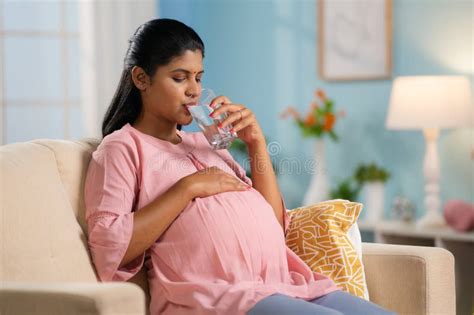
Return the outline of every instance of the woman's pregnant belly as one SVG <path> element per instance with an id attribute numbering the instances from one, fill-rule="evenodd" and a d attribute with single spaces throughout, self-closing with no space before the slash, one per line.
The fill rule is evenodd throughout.
<path id="1" fill-rule="evenodd" d="M 153 249 L 157 257 L 155 262 L 162 271 L 168 270 L 168 277 L 174 277 L 173 281 L 202 281 L 211 279 L 233 283 L 239 281 L 263 281 L 270 272 L 274 279 L 275 273 L 282 274 L 287 270 L 286 248 L 283 230 L 278 221 L 272 208 L 258 191 L 252 189 L 244 192 L 227 192 L 204 198 L 197 198 L 187 206 L 155 244 Z"/>

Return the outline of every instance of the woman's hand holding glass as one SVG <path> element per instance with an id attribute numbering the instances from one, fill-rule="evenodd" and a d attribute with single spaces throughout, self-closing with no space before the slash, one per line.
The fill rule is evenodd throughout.
<path id="1" fill-rule="evenodd" d="M 234 132 L 236 132 L 239 138 L 248 145 L 252 145 L 259 142 L 264 142 L 265 138 L 256 118 L 253 112 L 242 104 L 234 104 L 225 96 L 219 96 L 214 98 L 210 104 L 211 107 L 215 108 L 219 104 L 223 104 L 212 112 L 212 116 L 217 116 L 223 113 L 227 113 L 227 118 L 222 121 L 219 127 L 225 127 L 231 125 Z"/>

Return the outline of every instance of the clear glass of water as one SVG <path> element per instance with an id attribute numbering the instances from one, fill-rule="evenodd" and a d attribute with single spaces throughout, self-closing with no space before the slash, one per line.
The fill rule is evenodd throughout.
<path id="1" fill-rule="evenodd" d="M 200 128 L 211 146 L 214 150 L 223 149 L 227 149 L 237 137 L 237 133 L 231 132 L 232 124 L 222 128 L 218 128 L 218 124 L 225 120 L 228 114 L 224 113 L 214 117 L 208 116 L 216 109 L 220 107 L 219 103 L 213 109 L 210 105 L 211 101 L 216 97 L 215 93 L 210 89 L 206 88 L 202 90 L 200 99 L 197 105 L 192 105 L 187 107 L 193 118 Z"/>

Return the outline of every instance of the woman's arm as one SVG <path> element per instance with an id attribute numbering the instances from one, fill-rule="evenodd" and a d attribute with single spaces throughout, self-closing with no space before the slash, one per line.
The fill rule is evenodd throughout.
<path id="1" fill-rule="evenodd" d="M 219 103 L 223 103 L 220 107 L 214 110 L 211 116 L 216 117 L 222 113 L 227 112 L 228 116 L 220 125 L 222 128 L 232 123 L 232 129 L 237 133 L 238 137 L 246 143 L 248 149 L 251 166 L 252 178 L 254 188 L 260 192 L 272 207 L 279 222 L 285 232 L 284 217 L 285 211 L 280 193 L 269 155 L 267 151 L 265 138 L 261 129 L 253 112 L 242 104 L 234 104 L 225 96 L 219 96 L 212 100 L 210 106 L 214 108 Z"/>
<path id="2" fill-rule="evenodd" d="M 119 267 L 123 267 L 132 261 L 152 246 L 155 242 L 166 230 L 181 212 L 192 198 L 190 191 L 182 179 L 174 185 L 162 195 L 146 206 L 134 213 L 133 233 L 128 247 L 122 260 Z"/>
<path id="3" fill-rule="evenodd" d="M 86 210 L 86 219 L 88 227 L 88 243 L 92 258 L 101 281 L 129 280 L 141 267 L 143 255 L 150 246 L 160 238 L 190 201 L 196 197 L 201 197 L 232 190 L 245 190 L 249 188 L 234 176 L 220 169 L 213 167 L 198 171 L 182 178 L 166 191 L 147 205 L 136 211 L 132 211 L 138 189 L 135 161 L 139 159 L 134 150 L 126 143 L 119 143 L 109 144 L 105 143 L 102 147 L 94 153 L 89 165 L 84 188 L 84 199 Z"/>
<path id="4" fill-rule="evenodd" d="M 269 154 L 266 148 L 265 140 L 261 140 L 247 145 L 250 160 L 251 172 L 251 176 L 254 188 L 259 191 L 272 207 L 279 223 L 284 230 L 283 219 L 284 211 L 281 194 L 278 185 Z"/>
<path id="5" fill-rule="evenodd" d="M 164 193 L 149 204 L 134 213 L 133 231 L 129 245 L 119 267 L 125 266 L 143 253 L 156 242 L 174 221 L 190 201 L 197 197 L 205 197 L 223 192 L 232 191 L 244 191 L 248 189 L 248 185 L 242 184 L 241 181 L 222 170 L 216 167 L 211 167 L 196 172 L 181 179 Z"/>

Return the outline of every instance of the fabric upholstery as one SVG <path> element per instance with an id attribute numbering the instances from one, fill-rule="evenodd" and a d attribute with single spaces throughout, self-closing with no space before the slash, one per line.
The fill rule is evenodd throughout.
<path id="1" fill-rule="evenodd" d="M 66 190 L 62 182 L 55 153 L 47 147 L 48 141 L 38 141 L 27 143 L 19 143 L 1 147 L 1 161 L 2 167 L 0 204 L 2 205 L 2 213 L 1 217 L 3 221 L 1 231 L 2 256 L 0 272 L 0 279 L 4 281 L 57 281 L 72 282 L 77 281 L 96 282 L 97 280 L 90 258 L 87 246 L 86 237 L 74 213 Z M 73 178 L 81 178 L 82 167 L 77 167 Z M 79 145 L 75 150 L 83 149 L 83 145 Z M 61 148 L 61 142 L 54 142 L 59 144 L 57 148 Z"/>
<path id="2" fill-rule="evenodd" d="M 148 299 L 143 312 L 143 297 L 132 288 L 130 283 L 98 283 L 94 268 L 87 247 L 82 185 L 89 160 L 99 141 L 95 139 L 87 139 L 80 141 L 70 141 L 42 139 L 28 142 L 10 144 L 0 147 L 0 313 L 6 315 L 21 314 L 23 310 L 37 309 L 36 314 L 58 315 L 63 314 L 117 314 L 119 308 L 130 314 L 146 314 L 148 310 Z M 363 259 L 371 301 L 402 315 L 423 314 L 455 314 L 454 267 L 454 258 L 447 250 L 436 248 L 363 243 Z M 138 283 L 149 299 L 149 294 L 145 268 L 127 282 Z"/>
<path id="3" fill-rule="evenodd" d="M 454 266 L 454 257 L 452 253 L 442 248 L 417 246 L 363 243 L 363 258 L 371 301 L 388 309 L 394 310 L 401 315 L 423 314 L 440 315 L 455 315 L 456 304 Z"/>
<path id="4" fill-rule="evenodd" d="M 82 282 L 66 283 L 44 283 L 3 282 L 0 297 L 0 314 L 9 315 L 51 315 L 55 314 L 68 315 L 118 315 L 122 314 L 131 315 L 144 315 L 146 307 L 144 301 L 144 292 L 138 287 L 129 283 L 86 283 Z"/>

